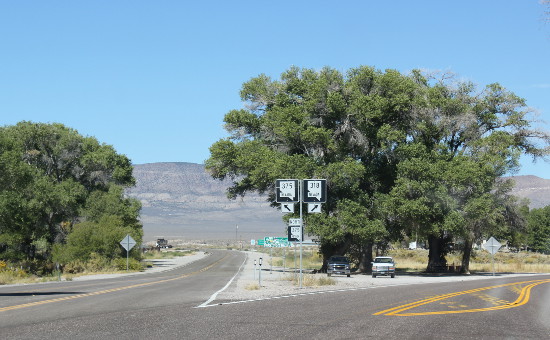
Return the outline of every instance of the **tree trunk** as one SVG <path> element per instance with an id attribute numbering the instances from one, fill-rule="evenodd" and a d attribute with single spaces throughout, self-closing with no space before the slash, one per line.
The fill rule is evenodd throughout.
<path id="1" fill-rule="evenodd" d="M 465 237 L 464 243 L 464 247 L 462 259 L 461 268 L 460 272 L 464 274 L 470 274 L 469 269 L 469 263 L 470 261 L 473 242 L 471 238 L 469 237 Z"/>
<path id="2" fill-rule="evenodd" d="M 445 254 L 446 252 L 445 247 L 446 241 L 444 236 L 434 235 L 430 235 L 428 238 L 429 250 L 429 254 L 428 265 L 426 271 L 430 273 L 442 272 L 447 270 L 447 262 L 445 258 Z"/>
<path id="3" fill-rule="evenodd" d="M 373 242 L 367 242 L 366 244 L 362 246 L 360 256 L 360 260 L 358 270 L 361 273 L 369 273 L 373 270 L 372 269 L 371 263 L 373 260 L 372 252 Z"/>

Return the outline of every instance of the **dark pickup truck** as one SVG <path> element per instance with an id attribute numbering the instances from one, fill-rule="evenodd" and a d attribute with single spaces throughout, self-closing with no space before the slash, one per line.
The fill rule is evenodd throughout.
<path id="1" fill-rule="evenodd" d="M 347 275 L 347 277 L 350 277 L 350 263 L 348 258 L 344 256 L 332 256 L 328 259 L 327 264 L 327 275 L 330 276 L 333 274 L 338 274 Z"/>

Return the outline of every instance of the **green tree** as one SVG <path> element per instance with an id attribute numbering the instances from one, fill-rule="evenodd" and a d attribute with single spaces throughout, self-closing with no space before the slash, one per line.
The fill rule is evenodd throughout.
<path id="1" fill-rule="evenodd" d="M 126 225 L 120 216 L 104 216 L 96 222 L 88 221 L 79 223 L 74 226 L 74 230 L 67 237 L 66 244 L 57 246 L 54 252 L 54 257 L 56 261 L 65 264 L 75 260 L 88 261 L 96 254 L 108 260 L 126 256 L 126 252 L 120 245 L 120 241 L 128 234 L 132 236 L 135 240 L 141 240 L 142 236 L 141 231 Z M 136 247 L 132 253 L 134 257 L 139 256 L 138 248 Z"/>
<path id="2" fill-rule="evenodd" d="M 274 183 L 277 178 L 326 178 L 329 190 L 328 201 L 323 207 L 323 215 L 307 217 L 308 231 L 319 235 L 324 259 L 337 252 L 346 253 L 354 246 L 367 255 L 358 257 L 360 268 L 367 268 L 370 252 L 368 245 L 386 235 L 377 207 L 378 193 L 389 191 L 395 177 L 396 145 L 405 142 L 419 86 L 416 81 L 393 70 L 382 72 L 370 67 L 353 68 L 344 76 L 336 70 L 325 68 L 320 71 L 292 67 L 282 74 L 280 81 L 274 81 L 263 74 L 243 84 L 240 98 L 246 102 L 246 109 L 229 111 L 224 118 L 230 137 L 217 142 L 210 147 L 211 155 L 205 165 L 215 179 L 231 178 L 235 181 L 227 193 L 231 199 L 251 191 L 268 193 L 270 202 L 274 203 Z M 345 218 L 350 208 L 358 213 L 355 219 Z M 328 220 L 335 221 L 335 225 L 327 225 Z"/>
<path id="3" fill-rule="evenodd" d="M 391 194 L 392 213 L 403 221 L 410 220 L 416 229 L 428 238 L 430 251 L 427 271 L 437 271 L 445 266 L 446 243 L 450 241 L 453 234 L 464 239 L 463 269 L 467 272 L 472 244 L 500 224 L 512 228 L 522 228 L 523 223 L 514 199 L 510 198 L 511 185 L 499 180 L 502 176 L 518 168 L 518 159 L 521 154 L 529 154 L 535 157 L 545 157 L 548 153 L 549 136 L 544 132 L 532 128 L 533 121 L 529 118 L 530 109 L 525 105 L 525 101 L 497 84 L 488 85 L 484 90 L 478 93 L 472 84 L 447 80 L 433 81 L 416 73 L 416 77 L 425 89 L 423 96 L 427 105 L 418 107 L 418 113 L 410 133 L 410 142 L 398 148 L 404 160 L 398 166 L 398 178 Z"/>
<path id="4" fill-rule="evenodd" d="M 548 154 L 549 135 L 531 127 L 530 110 L 522 99 L 497 84 L 491 84 L 479 93 L 472 83 L 455 81 L 447 76 L 436 79 L 416 71 L 407 76 L 393 70 L 382 72 L 370 67 L 361 67 L 349 70 L 346 75 L 329 68 L 317 71 L 292 67 L 276 82 L 263 74 L 243 84 L 240 98 L 246 102 L 245 109 L 230 111 L 224 118 L 230 137 L 219 141 L 210 147 L 211 156 L 205 164 L 214 178 L 232 178 L 234 182 L 227 194 L 231 199 L 251 191 L 269 194 L 269 201 L 274 202 L 274 181 L 278 178 L 327 178 L 329 194 L 321 216 L 307 217 L 308 231 L 319 235 L 324 258 L 356 248 L 370 254 L 369 244 L 387 237 L 399 238 L 414 231 L 428 238 L 430 250 L 428 271 L 445 266 L 446 242 L 455 234 L 465 237 L 470 244 L 514 208 L 502 211 L 495 202 L 510 202 L 505 187 L 498 184 L 498 178 L 518 167 L 518 156 L 523 153 L 542 158 Z M 492 207 L 494 218 L 486 220 L 474 219 L 475 211 L 486 211 Z M 362 221 L 347 218 L 346 207 L 355 211 Z M 359 256 L 360 267 L 365 268 L 368 256 Z M 488 198 L 496 190 L 501 195 Z M 480 176 L 470 183 L 466 181 L 474 176 Z"/>
<path id="5" fill-rule="evenodd" d="M 82 215 L 87 205 L 91 206 L 104 192 L 114 207 L 127 204 L 134 218 L 126 218 L 123 223 L 129 223 L 138 228 L 136 224 L 139 207 L 121 196 L 122 188 L 133 185 L 132 168 L 130 161 L 127 157 L 116 153 L 112 146 L 101 144 L 93 137 L 83 137 L 76 131 L 59 124 L 49 124 L 26 122 L 21 122 L 16 125 L 0 127 L 0 236 L 0 251 L 6 256 L 16 259 L 41 257 L 47 259 L 50 255 L 51 246 L 55 243 L 62 243 L 72 230 L 72 226 L 86 217 Z M 48 245 L 38 254 L 36 244 Z M 108 195 L 111 191 L 116 192 L 118 196 Z M 104 203 L 105 214 L 110 213 Z M 92 214 L 89 208 L 90 215 L 97 216 L 97 211 Z M 122 203 L 116 205 L 117 200 Z"/>
<path id="6" fill-rule="evenodd" d="M 548 254 L 550 254 L 550 206 L 545 206 L 547 207 L 537 209 L 533 209 L 529 212 L 528 217 L 528 245 L 531 250 L 538 252 Z"/>

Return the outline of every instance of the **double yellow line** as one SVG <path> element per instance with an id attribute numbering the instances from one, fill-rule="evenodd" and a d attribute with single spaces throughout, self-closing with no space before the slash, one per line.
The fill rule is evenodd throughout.
<path id="1" fill-rule="evenodd" d="M 441 295 L 414 302 L 378 312 L 372 315 L 384 315 L 407 316 L 440 315 L 445 314 L 455 314 L 498 310 L 519 307 L 529 302 L 531 289 L 539 284 L 550 283 L 550 279 L 547 280 L 539 280 L 519 282 L 486 287 L 479 288 L 465 291 Z M 459 310 L 412 313 L 402 313 L 408 310 L 431 303 L 462 295 L 470 294 L 486 290 L 509 286 L 528 284 L 522 288 L 517 299 L 513 302 L 491 307 Z"/>
<path id="2" fill-rule="evenodd" d="M 45 300 L 22 304 L 4 307 L 0 307 L 0 312 L 8 311 L 13 310 L 41 305 L 58 302 L 72 300 L 80 298 L 93 296 L 135 288 L 153 285 L 172 281 L 177 280 L 201 273 L 210 269 L 226 258 L 226 256 L 217 261 L 197 271 L 182 275 L 172 278 L 162 280 L 143 283 L 131 285 L 88 293 L 80 294 L 52 299 Z"/>

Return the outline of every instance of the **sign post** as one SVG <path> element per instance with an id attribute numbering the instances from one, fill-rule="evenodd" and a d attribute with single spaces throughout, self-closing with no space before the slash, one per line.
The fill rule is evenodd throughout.
<path id="1" fill-rule="evenodd" d="M 289 219 L 288 241 L 295 241 L 299 240 L 300 244 L 300 268 L 299 287 L 302 288 L 303 269 L 302 265 L 303 259 L 303 203 L 308 203 L 308 213 L 321 213 L 321 203 L 325 203 L 327 194 L 326 179 L 306 179 L 302 180 L 292 179 L 278 179 L 275 184 L 276 192 L 276 202 L 281 204 L 281 211 L 284 213 L 294 213 L 294 203 L 299 203 L 299 219 Z M 292 203 L 292 208 L 289 204 Z"/>
<path id="2" fill-rule="evenodd" d="M 126 237 L 119 243 L 123 246 L 127 253 L 127 272 L 129 269 L 129 251 L 135 246 L 136 242 L 130 235 L 126 235 Z"/>
<path id="3" fill-rule="evenodd" d="M 259 259 L 259 286 L 261 289 L 261 278 L 262 264 L 262 260 L 263 260 L 261 256 Z"/>
<path id="4" fill-rule="evenodd" d="M 491 254 L 492 264 L 492 275 L 495 276 L 494 260 L 494 256 L 498 251 L 500 249 L 501 245 L 494 237 L 490 237 L 488 241 L 482 246 Z"/>

